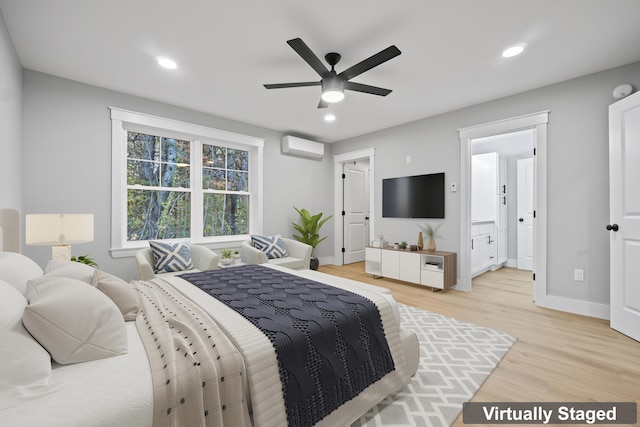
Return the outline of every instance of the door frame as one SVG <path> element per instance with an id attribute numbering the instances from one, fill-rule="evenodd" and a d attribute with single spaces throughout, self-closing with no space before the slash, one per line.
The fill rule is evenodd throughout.
<path id="1" fill-rule="evenodd" d="M 334 265 L 344 265 L 344 258 L 342 253 L 344 232 L 342 220 L 338 221 L 342 216 L 343 189 L 342 176 L 344 163 L 365 159 L 369 159 L 369 217 L 370 215 L 369 232 L 369 236 L 375 236 L 375 213 L 374 208 L 375 204 L 374 189 L 375 148 L 370 148 L 334 155 L 334 217 L 336 220 L 334 222 Z"/>
<path id="2" fill-rule="evenodd" d="M 535 217 L 534 222 L 534 258 L 533 273 L 535 278 L 534 282 L 534 298 L 539 305 L 545 298 L 547 293 L 547 268 L 546 251 L 547 243 L 546 239 L 547 231 L 547 127 L 549 115 L 549 110 L 458 129 L 461 146 L 460 191 L 460 249 L 459 260 L 460 270 L 456 290 L 472 291 L 470 258 L 471 250 L 471 186 L 471 141 L 477 138 L 486 137 L 528 129 L 535 129 L 534 154 L 535 187 L 534 196 Z"/>

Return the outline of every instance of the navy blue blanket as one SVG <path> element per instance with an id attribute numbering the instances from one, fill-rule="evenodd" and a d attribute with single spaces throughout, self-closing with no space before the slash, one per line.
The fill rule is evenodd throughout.
<path id="1" fill-rule="evenodd" d="M 265 334 L 274 346 L 277 356 L 289 426 L 312 426 L 373 383 L 394 369 L 394 364 L 384 333 L 379 311 L 373 302 L 354 293 L 259 265 L 250 265 L 226 269 L 184 274 L 180 276 L 219 300 L 243 316 Z"/>

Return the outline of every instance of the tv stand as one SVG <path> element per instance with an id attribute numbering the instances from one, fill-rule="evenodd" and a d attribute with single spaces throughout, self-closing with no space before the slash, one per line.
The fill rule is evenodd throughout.
<path id="1" fill-rule="evenodd" d="M 448 288 L 457 284 L 457 256 L 456 252 L 434 251 L 413 251 L 402 249 L 395 249 L 391 247 L 380 248 L 366 247 L 365 252 L 365 272 L 376 276 L 400 280 L 431 287 L 434 291 Z"/>

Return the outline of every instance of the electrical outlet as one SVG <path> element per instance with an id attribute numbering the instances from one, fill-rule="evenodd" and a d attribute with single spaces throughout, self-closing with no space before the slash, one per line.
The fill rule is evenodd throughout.
<path id="1" fill-rule="evenodd" d="M 584 281 L 584 270 L 580 269 L 574 269 L 574 281 Z"/>

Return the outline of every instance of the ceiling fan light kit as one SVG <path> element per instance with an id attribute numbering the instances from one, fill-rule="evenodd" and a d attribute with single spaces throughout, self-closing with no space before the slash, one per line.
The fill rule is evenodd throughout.
<path id="1" fill-rule="evenodd" d="M 345 97 L 344 92 L 344 81 L 337 77 L 333 71 L 332 74 L 325 78 L 321 82 L 322 90 L 322 94 L 321 98 L 325 101 L 331 103 L 342 101 Z"/>
<path id="2" fill-rule="evenodd" d="M 300 38 L 296 38 L 286 41 L 321 77 L 321 81 L 272 84 L 263 84 L 266 89 L 274 89 L 313 86 L 321 86 L 322 93 L 318 108 L 327 108 L 329 103 L 339 102 L 345 98 L 344 89 L 381 96 L 387 96 L 391 90 L 349 81 L 353 78 L 401 54 L 399 49 L 393 45 L 362 61 L 338 74 L 335 70 L 335 65 L 341 60 L 341 55 L 332 51 L 324 56 L 326 61 L 331 67 L 330 71 L 322 62 Z"/>

